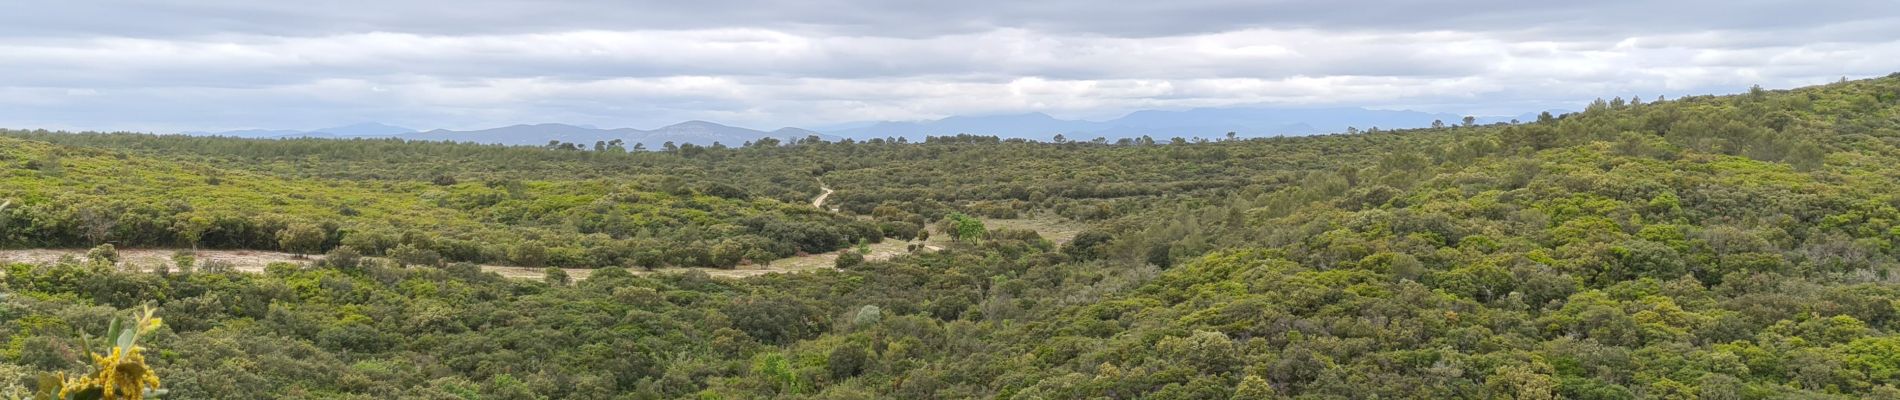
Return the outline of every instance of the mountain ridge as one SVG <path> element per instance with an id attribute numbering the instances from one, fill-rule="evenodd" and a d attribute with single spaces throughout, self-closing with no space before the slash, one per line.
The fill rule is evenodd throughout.
<path id="1" fill-rule="evenodd" d="M 735 146 L 769 137 L 786 141 L 815 136 L 830 141 L 902 137 L 917 141 L 929 136 L 972 134 L 1048 141 L 1058 134 L 1073 140 L 1137 138 L 1219 137 L 1231 132 L 1240 137 L 1304 135 L 1344 132 L 1354 128 L 1404 129 L 1426 127 L 1437 121 L 1450 125 L 1462 124 L 1463 115 L 1403 110 L 1381 110 L 1356 107 L 1293 108 L 1229 107 L 1172 110 L 1137 110 L 1116 118 L 1102 121 L 1058 118 L 1042 112 L 983 115 L 957 115 L 931 120 L 909 121 L 864 121 L 833 125 L 832 129 L 816 130 L 788 126 L 769 131 L 732 126 L 704 120 L 689 120 L 648 130 L 629 128 L 599 128 L 589 125 L 554 123 L 517 124 L 492 128 L 468 130 L 433 129 L 421 131 L 372 121 L 307 131 L 255 129 L 219 132 L 184 132 L 190 135 L 210 135 L 270 139 L 313 138 L 325 139 L 388 138 L 512 145 L 544 145 L 552 141 L 584 145 L 619 140 L 629 146 L 638 143 L 650 148 L 668 143 Z M 1474 123 L 1487 124 L 1517 120 L 1536 120 L 1537 112 L 1508 116 L 1476 117 Z"/>
<path id="2" fill-rule="evenodd" d="M 1059 119 L 1040 112 L 975 116 L 962 115 L 922 121 L 881 121 L 855 127 L 834 130 L 829 133 L 856 139 L 888 137 L 905 137 L 910 139 L 967 133 L 999 136 L 1007 138 L 1047 139 L 1061 133 L 1071 139 L 1153 137 L 1219 137 L 1231 131 L 1242 137 L 1305 135 L 1343 132 L 1351 128 L 1398 129 L 1428 127 L 1435 120 L 1452 126 L 1462 123 L 1462 115 L 1404 110 L 1382 110 L 1354 107 L 1303 108 L 1227 107 L 1174 110 L 1137 110 L 1117 118 L 1101 121 Z M 1512 116 L 1477 116 L 1475 123 L 1486 124 L 1515 120 L 1534 121 L 1539 111 Z M 1562 113 L 1561 109 L 1540 112 Z"/>

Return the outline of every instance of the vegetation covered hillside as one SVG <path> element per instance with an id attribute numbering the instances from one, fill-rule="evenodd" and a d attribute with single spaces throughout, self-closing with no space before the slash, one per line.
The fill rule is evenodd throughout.
<path id="1" fill-rule="evenodd" d="M 514 179 L 401 181 L 357 181 L 288 177 L 128 154 L 119 151 L 0 138 L 0 200 L 12 203 L 0 211 L 0 247 L 90 247 L 104 243 L 120 246 L 271 250 L 319 254 L 345 246 L 367 255 L 403 254 L 405 262 L 430 265 L 454 261 L 532 266 L 647 266 L 730 267 L 742 261 L 763 262 L 803 252 L 824 252 L 880 238 L 876 226 L 812 209 L 808 204 L 757 197 L 731 184 L 714 181 L 689 181 L 673 176 L 637 175 L 608 179 Z"/>
<path id="2" fill-rule="evenodd" d="M 1676 99 L 1608 100 L 1579 113 L 1516 124 L 1203 143 L 1035 143 L 964 136 L 912 143 L 811 143 L 633 154 L 518 148 L 481 150 L 559 160 L 544 167 L 596 171 L 580 183 L 668 167 L 763 192 L 776 172 L 747 165 L 799 165 L 836 188 L 842 209 L 830 226 L 866 226 L 883 235 L 898 222 L 966 231 L 968 217 L 1028 216 L 1086 221 L 1090 228 L 1060 244 L 1032 230 L 996 229 L 960 236 L 944 248 L 822 271 L 731 280 L 690 274 L 636 276 L 612 265 L 579 282 L 506 280 L 463 264 L 405 268 L 378 262 L 275 266 L 265 274 L 121 272 L 96 262 L 9 266 L 0 307 L 0 378 L 12 383 L 46 371 L 83 371 L 69 332 L 98 331 L 126 310 L 152 303 L 166 323 L 140 339 L 164 388 L 177 398 L 708 399 L 1010 398 L 1299 399 L 1400 398 L 1634 399 L 1900 398 L 1900 249 L 1900 75 L 1791 90 Z M 475 181 L 511 179 L 501 167 L 434 186 L 431 174 L 370 174 L 382 162 L 310 156 L 299 151 L 407 146 L 377 141 L 283 142 L 11 132 L 73 147 L 18 140 L 20 163 L 48 149 L 66 149 L 66 173 L 164 159 L 226 171 L 229 180 L 305 184 L 336 195 L 427 203 L 427 191 L 457 194 Z M 590 201 L 611 192 L 517 176 L 531 194 Z M 288 151 L 251 157 L 263 166 L 246 168 L 237 153 L 164 144 L 187 140 Z M 435 205 L 476 228 L 521 224 L 492 214 Z M 121 181 L 82 181 L 73 197 L 138 191 Z M 737 218 L 767 225 L 803 215 L 786 210 Z M 755 198 L 734 203 L 768 211 L 785 200 Z M 47 185 L 39 171 L 21 168 L 8 176 Z M 307 167 L 351 172 L 326 176 L 294 172 Z M 365 206 L 360 217 L 397 214 L 380 206 Z M 234 210 L 271 210 L 268 200 Z"/>

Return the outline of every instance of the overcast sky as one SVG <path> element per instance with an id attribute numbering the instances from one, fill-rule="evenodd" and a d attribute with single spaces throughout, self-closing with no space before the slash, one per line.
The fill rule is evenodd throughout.
<path id="1" fill-rule="evenodd" d="M 520 123 L 556 122 L 645 129 L 694 118 L 759 128 L 1039 111 L 1062 117 L 1106 119 L 1134 110 L 1234 106 L 1358 106 L 1484 115 L 1510 115 L 1553 108 L 1575 109 L 1595 97 L 1727 93 L 1755 84 L 1775 89 L 1900 72 L 1900 7 L 1891 0 L 1528 1 L 1524 0 L 1236 1 L 973 0 L 927 1 L 828 0 L 757 2 L 722 0 L 661 1 L 577 0 L 512 1 L 0 0 L 0 126 L 17 128 L 114 129 L 160 132 L 252 128 L 310 129 L 373 120 L 416 128 L 481 128 Z"/>

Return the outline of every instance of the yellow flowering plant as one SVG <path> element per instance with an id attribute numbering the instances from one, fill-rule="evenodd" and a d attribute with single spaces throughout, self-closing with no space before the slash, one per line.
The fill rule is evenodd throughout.
<path id="1" fill-rule="evenodd" d="M 116 318 L 111 323 L 106 336 L 108 347 L 102 352 L 92 350 L 91 338 L 81 337 L 81 346 L 91 359 L 90 372 L 78 375 L 63 373 L 41 375 L 33 399 L 38 400 L 135 400 L 158 397 L 163 394 L 158 376 L 146 363 L 143 354 L 144 348 L 138 345 L 138 339 L 157 329 L 162 323 L 151 306 L 147 306 L 135 314 L 129 325 Z"/>

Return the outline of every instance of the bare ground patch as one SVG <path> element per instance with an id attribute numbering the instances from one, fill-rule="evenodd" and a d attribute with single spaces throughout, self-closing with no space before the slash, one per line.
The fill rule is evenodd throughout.
<path id="1" fill-rule="evenodd" d="M 747 278 L 771 273 L 794 272 L 833 269 L 838 252 L 784 258 L 762 265 L 746 265 L 733 269 L 686 267 L 666 267 L 650 271 L 634 268 L 627 270 L 634 274 L 702 272 L 714 277 Z M 323 259 L 321 255 L 300 256 L 295 254 L 269 251 L 235 250 L 199 250 L 194 253 L 199 266 L 211 261 L 225 263 L 240 273 L 262 273 L 269 264 L 280 263 L 304 265 Z M 22 250 L 0 250 L 0 263 L 49 264 L 59 262 L 63 257 L 82 261 L 88 249 L 26 249 Z M 118 249 L 121 268 L 139 271 L 154 271 L 160 266 L 173 266 L 172 256 L 182 249 Z M 546 268 L 537 268 L 501 265 L 480 265 L 483 271 L 496 273 L 506 278 L 538 280 L 545 278 Z M 883 260 L 906 253 L 906 243 L 901 241 L 889 241 L 871 245 L 871 253 L 867 254 L 867 260 Z M 571 279 L 584 280 L 595 270 L 591 269 L 564 268 Z M 853 248 L 842 251 L 857 251 Z"/>
<path id="2" fill-rule="evenodd" d="M 835 260 L 842 251 L 859 251 L 853 247 L 832 252 L 791 257 L 760 264 L 743 265 L 734 269 L 670 267 L 649 271 L 633 268 L 628 271 L 637 274 L 702 272 L 714 277 L 745 278 L 774 273 L 802 272 L 835 269 Z M 300 255 L 282 252 L 249 250 L 197 250 L 194 254 L 199 266 L 209 262 L 218 262 L 230 265 L 236 271 L 248 273 L 262 273 L 269 264 L 280 263 L 304 265 L 322 259 L 323 255 Z M 990 219 L 984 221 L 989 228 L 1029 229 L 1058 244 L 1067 242 L 1084 228 L 1083 224 L 1048 218 L 1027 218 L 1023 219 Z M 920 246 L 919 251 L 939 251 L 951 242 L 943 235 L 934 235 L 927 241 L 921 242 L 898 240 L 888 240 L 867 246 L 866 261 L 882 261 L 911 253 L 909 246 L 914 243 Z M 0 250 L 0 264 L 11 263 L 45 264 L 59 262 L 62 258 L 83 259 L 88 249 L 19 249 L 15 250 Z M 154 271 L 160 266 L 173 265 L 172 255 L 184 249 L 119 249 L 120 267 L 139 271 Z M 498 265 L 480 265 L 483 271 L 496 273 L 506 278 L 538 280 L 545 277 L 545 268 Z M 571 269 L 565 269 L 571 279 L 583 280 L 590 276 L 594 269 Z"/>
<path id="3" fill-rule="evenodd" d="M 1044 238 L 1058 245 L 1067 243 L 1089 226 L 1079 222 L 1065 220 L 1051 216 L 1037 216 L 1039 217 L 1008 219 L 983 219 L 987 229 L 1003 228 L 1035 231 Z"/>

